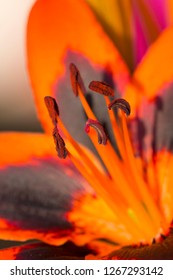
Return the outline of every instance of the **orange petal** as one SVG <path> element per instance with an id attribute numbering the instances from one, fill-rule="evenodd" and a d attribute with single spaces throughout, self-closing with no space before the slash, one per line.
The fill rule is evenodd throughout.
<path id="1" fill-rule="evenodd" d="M 83 186 L 88 186 L 87 184 L 72 164 L 67 160 L 62 161 L 57 158 L 51 137 L 42 134 L 4 133 L 0 133 L 0 151 L 1 155 L 0 166 L 0 195 L 1 199 L 0 208 L 0 238 L 8 240 L 18 240 L 22 241 L 35 238 L 54 244 L 63 244 L 68 238 L 73 229 L 72 224 L 67 220 L 66 216 L 72 207 L 72 202 L 76 193 L 85 191 Z"/>
<path id="2" fill-rule="evenodd" d="M 85 1 L 76 1 L 74 5 L 74 0 L 59 1 L 51 0 L 47 1 L 41 0 L 36 2 L 30 14 L 28 23 L 27 34 L 27 44 L 28 66 L 31 80 L 35 95 L 40 118 L 45 129 L 49 132 L 51 127 L 46 109 L 43 100 L 44 96 L 50 95 L 54 95 L 53 89 L 56 83 L 65 72 L 64 61 L 68 52 L 72 52 L 79 56 L 79 61 L 81 56 L 85 58 L 98 67 L 102 68 L 102 75 L 105 75 L 107 70 L 111 73 L 118 84 L 123 87 L 128 78 L 128 71 L 118 52 L 115 48 L 110 40 L 106 35 L 88 7 Z"/>
<path id="3" fill-rule="evenodd" d="M 173 181 L 173 156 L 172 152 L 169 152 L 164 149 L 158 153 L 155 158 L 156 165 L 155 170 L 155 176 L 158 183 L 157 190 L 158 195 L 159 193 L 159 197 L 161 209 L 170 225 L 173 215 L 173 187 L 172 189 Z"/>
<path id="4" fill-rule="evenodd" d="M 69 240 L 73 241 L 77 244 L 82 245 L 98 238 L 103 238 L 118 241 L 129 242 L 130 237 L 124 233 L 123 229 L 113 226 L 116 219 L 114 214 L 102 200 L 98 198 L 85 180 L 81 176 L 73 165 L 67 160 L 59 160 L 56 155 L 52 146 L 51 137 L 42 134 L 2 133 L 0 136 L 1 147 L 0 184 L 0 195 L 1 199 L 0 208 L 0 238 L 8 240 L 17 240 L 24 241 L 30 239 L 38 239 L 50 244 L 59 245 Z M 114 237 L 117 231 L 117 238 Z"/>
<path id="5" fill-rule="evenodd" d="M 157 96 L 159 91 L 169 83 L 173 80 L 173 55 L 171 42 L 173 41 L 173 26 L 171 26 L 161 33 L 161 34 L 154 44 L 153 43 L 146 54 L 134 73 L 132 81 L 127 87 L 125 93 L 125 98 L 130 102 L 132 109 L 132 116 L 135 112 L 135 108 L 140 104 L 142 96 L 146 96 L 147 99 L 151 99 Z"/>
<path id="6" fill-rule="evenodd" d="M 52 137 L 46 135 L 41 133 L 14 133 L 9 132 L 5 133 L 0 133 L 0 155 L 1 153 L 0 162 L 0 167 L 2 168 L 3 166 L 10 165 L 26 163 L 29 160 L 33 159 L 37 157 L 53 156 L 56 157 L 56 153 Z"/>
<path id="7" fill-rule="evenodd" d="M 167 10 L 168 14 L 168 19 L 170 23 L 173 23 L 173 1 L 171 0 L 167 0 L 168 2 L 168 10 L 167 8 L 168 12 Z"/>

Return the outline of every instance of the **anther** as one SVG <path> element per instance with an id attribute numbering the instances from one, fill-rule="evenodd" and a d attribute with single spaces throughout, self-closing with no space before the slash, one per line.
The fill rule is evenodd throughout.
<path id="1" fill-rule="evenodd" d="M 75 64 L 71 63 L 69 67 L 70 71 L 70 77 L 72 89 L 75 96 L 78 96 L 79 92 L 79 87 L 83 93 L 84 91 L 85 93 L 85 89 L 84 84 L 79 71 Z"/>
<path id="2" fill-rule="evenodd" d="M 63 158 L 65 159 L 68 154 L 67 150 L 65 146 L 65 143 L 63 139 L 59 133 L 59 132 L 56 126 L 55 126 L 53 130 L 53 133 L 52 133 L 56 149 L 57 153 L 59 158 Z"/>
<path id="3" fill-rule="evenodd" d="M 93 81 L 89 84 L 89 88 L 94 91 L 103 95 L 108 96 L 114 96 L 114 92 L 110 85 L 106 84 L 108 83 L 97 81 Z"/>
<path id="4" fill-rule="evenodd" d="M 58 106 L 55 99 L 49 96 L 45 96 L 47 97 L 44 97 L 44 101 L 46 106 L 49 113 L 49 115 L 51 119 L 53 124 L 55 125 L 57 124 L 57 120 L 59 115 L 59 111 Z"/>
<path id="5" fill-rule="evenodd" d="M 107 137 L 103 127 L 98 121 L 90 119 L 88 119 L 87 123 L 86 121 L 85 132 L 88 133 L 89 133 L 90 129 L 90 127 L 94 128 L 96 130 L 98 138 L 98 143 L 101 144 L 106 145 L 107 141 Z"/>
<path id="6" fill-rule="evenodd" d="M 59 158 L 66 158 L 66 157 L 68 153 L 66 147 L 65 148 L 65 143 L 63 139 L 60 135 L 57 127 L 58 121 L 59 111 L 57 103 L 55 99 L 49 96 L 46 96 L 44 99 L 45 103 L 54 127 L 53 130 L 52 134 L 56 148 L 57 153 Z"/>
<path id="7" fill-rule="evenodd" d="M 128 116 L 130 115 L 130 111 L 131 111 L 129 103 L 124 99 L 121 98 L 113 100 L 108 106 L 109 111 L 110 110 L 115 107 L 123 110 L 126 114 Z"/>

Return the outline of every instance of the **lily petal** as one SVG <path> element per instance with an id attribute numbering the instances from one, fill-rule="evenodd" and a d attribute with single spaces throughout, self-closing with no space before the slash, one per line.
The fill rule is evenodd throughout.
<path id="1" fill-rule="evenodd" d="M 162 33 L 156 41 L 150 47 L 148 51 L 144 57 L 142 61 L 136 69 L 132 78 L 132 82 L 127 86 L 125 94 L 125 98 L 131 103 L 132 115 L 134 115 L 137 108 L 142 100 L 143 95 L 150 100 L 157 96 L 159 91 L 165 87 L 168 83 L 172 81 L 173 77 L 173 69 L 172 65 L 173 59 L 173 55 L 172 48 L 170 43 L 173 39 L 173 26 L 171 26 L 164 31 Z"/>
<path id="2" fill-rule="evenodd" d="M 0 208 L 0 238 L 11 240 L 19 240 L 23 241 L 28 239 L 35 238 L 43 240 L 50 243 L 61 244 L 68 239 L 73 227 L 66 217 L 67 212 L 71 210 L 72 206 L 73 196 L 82 191 L 87 184 L 72 164 L 68 160 L 60 161 L 57 157 L 55 153 L 51 137 L 40 134 L 24 134 L 2 133 L 0 136 L 1 147 L 0 186 L 0 195 L 1 199 Z"/>
<path id="3" fill-rule="evenodd" d="M 134 50 L 135 66 L 140 62 L 149 46 L 158 36 L 161 31 L 164 27 L 166 27 L 165 19 L 165 15 L 164 10 L 165 12 L 166 3 L 162 1 L 162 2 L 158 1 L 156 2 L 155 0 L 148 3 L 146 1 L 140 0 L 138 1 L 132 1 L 133 11 L 134 31 L 133 29 L 134 37 Z"/>
<path id="4" fill-rule="evenodd" d="M 148 2 L 146 2 L 146 4 L 148 7 L 152 16 L 157 23 L 158 23 L 161 28 L 165 28 L 167 26 L 169 19 L 168 21 L 167 9 L 169 9 L 169 4 L 170 0 L 163 1 L 161 0 L 152 0 Z"/>
<path id="5" fill-rule="evenodd" d="M 171 224 L 173 215 L 173 187 L 172 189 L 173 181 L 173 172 L 172 174 L 173 166 L 173 154 L 165 149 L 163 149 L 156 155 L 155 160 L 156 164 L 155 171 L 155 177 L 158 183 L 158 187 L 156 188 L 155 189 L 155 196 L 159 196 L 158 197 L 160 201 L 160 204 L 162 211 L 169 222 L 169 224 Z"/>
<path id="6" fill-rule="evenodd" d="M 161 242 L 150 245 L 138 246 L 129 246 L 125 247 L 113 252 L 109 255 L 103 258 L 104 259 L 114 259 L 128 260 L 132 259 L 145 260 L 172 260 L 173 258 L 173 234 L 172 229 L 169 235 L 169 236 L 162 240 Z"/>
<path id="7" fill-rule="evenodd" d="M 115 83 L 122 89 L 127 82 L 129 76 L 129 72 L 121 57 L 111 41 L 104 32 L 98 22 L 85 2 L 86 1 L 75 1 L 75 6 L 73 0 L 57 1 L 52 0 L 48 1 L 39 0 L 34 5 L 29 17 L 27 32 L 27 51 L 29 72 L 35 95 L 37 106 L 41 120 L 46 132 L 50 132 L 51 128 L 51 124 L 43 100 L 44 96 L 50 95 L 56 97 L 60 107 L 60 113 L 65 124 L 76 140 L 81 141 L 81 130 L 83 136 L 84 122 L 85 118 L 82 110 L 75 99 L 71 94 L 69 74 L 65 72 L 71 62 L 75 63 L 83 73 L 90 72 L 85 69 L 96 68 L 95 75 L 86 78 L 86 86 L 92 80 L 103 80 L 108 79 Z M 74 121 L 77 127 L 73 132 L 73 125 L 71 125 Z M 64 86 L 62 89 L 62 83 Z"/>
<path id="8" fill-rule="evenodd" d="M 167 11 L 168 17 L 169 22 L 172 23 L 173 21 L 173 1 L 172 0 L 168 0 L 168 7 Z"/>
<path id="9" fill-rule="evenodd" d="M 76 260 L 84 259 L 87 254 L 92 253 L 94 252 L 85 246 L 81 247 L 79 247 L 74 245 L 73 243 L 69 242 L 63 245 L 56 247 L 58 246 L 53 246 L 43 243 L 39 242 L 32 243 L 16 247 L 0 250 L 0 260 L 39 260 L 37 259 L 44 260 L 73 260 L 78 259 Z"/>
<path id="10" fill-rule="evenodd" d="M 93 190 L 79 173 L 68 159 L 63 160 L 59 160 L 55 153 L 51 137 L 43 134 L 1 133 L 0 138 L 1 146 L 0 151 L 1 155 L 0 176 L 0 196 L 1 200 L 0 207 L 0 238 L 10 240 L 17 240 L 24 241 L 30 239 L 38 239 L 51 244 L 60 245 L 69 240 L 73 241 L 80 246 L 89 242 L 100 238 L 104 238 L 115 242 L 119 242 L 123 239 L 125 244 L 129 243 L 131 237 L 127 234 L 125 237 L 122 225 L 115 226 L 116 217 L 102 199 L 97 197 Z M 118 233 L 115 239 L 115 232 Z M 103 212 L 103 215 L 99 215 Z"/>

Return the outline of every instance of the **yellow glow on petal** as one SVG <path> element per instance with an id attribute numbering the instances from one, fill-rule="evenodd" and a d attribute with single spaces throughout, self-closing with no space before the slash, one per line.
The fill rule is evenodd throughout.
<path id="1" fill-rule="evenodd" d="M 131 69 L 132 67 L 133 69 L 133 61 L 132 42 L 133 38 L 132 33 L 132 7 L 131 0 L 108 0 L 110 1 L 104 0 L 87 0 L 88 3 L 95 13 L 105 30 L 113 41 L 116 46 L 119 50 L 122 55 L 127 62 Z"/>

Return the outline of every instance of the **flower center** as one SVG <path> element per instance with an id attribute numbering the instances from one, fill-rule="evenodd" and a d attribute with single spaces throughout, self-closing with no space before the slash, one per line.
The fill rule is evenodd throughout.
<path id="1" fill-rule="evenodd" d="M 80 73 L 74 64 L 70 64 L 70 68 L 72 89 L 74 93 L 80 100 L 88 118 L 86 123 L 85 130 L 95 147 L 106 169 L 101 168 L 98 160 L 94 160 L 85 148 L 75 141 L 64 125 L 60 117 L 58 106 L 54 98 L 47 96 L 45 102 L 54 127 L 53 130 L 53 136 L 57 152 L 60 158 L 65 158 L 68 156 L 88 182 L 95 189 L 96 193 L 102 197 L 115 214 L 116 220 L 118 219 L 125 225 L 126 229 L 133 237 L 134 242 L 140 240 L 143 242 L 150 242 L 160 233 L 166 233 L 170 221 L 167 220 L 159 206 L 154 199 L 143 176 L 142 163 L 141 158 L 135 158 L 128 129 L 127 118 L 130 114 L 130 104 L 125 100 L 120 98 L 116 99 L 111 102 L 109 98 L 114 95 L 113 90 L 110 86 L 103 82 L 93 81 L 90 83 L 89 88 L 94 91 L 103 95 L 108 111 L 113 133 L 116 141 L 120 156 L 118 156 L 107 135 L 102 125 L 98 120 L 85 98 L 85 88 Z M 64 141 L 59 132 L 59 127 L 70 144 L 70 148 L 67 148 Z M 116 108 L 118 117 L 117 118 L 111 108 Z"/>

